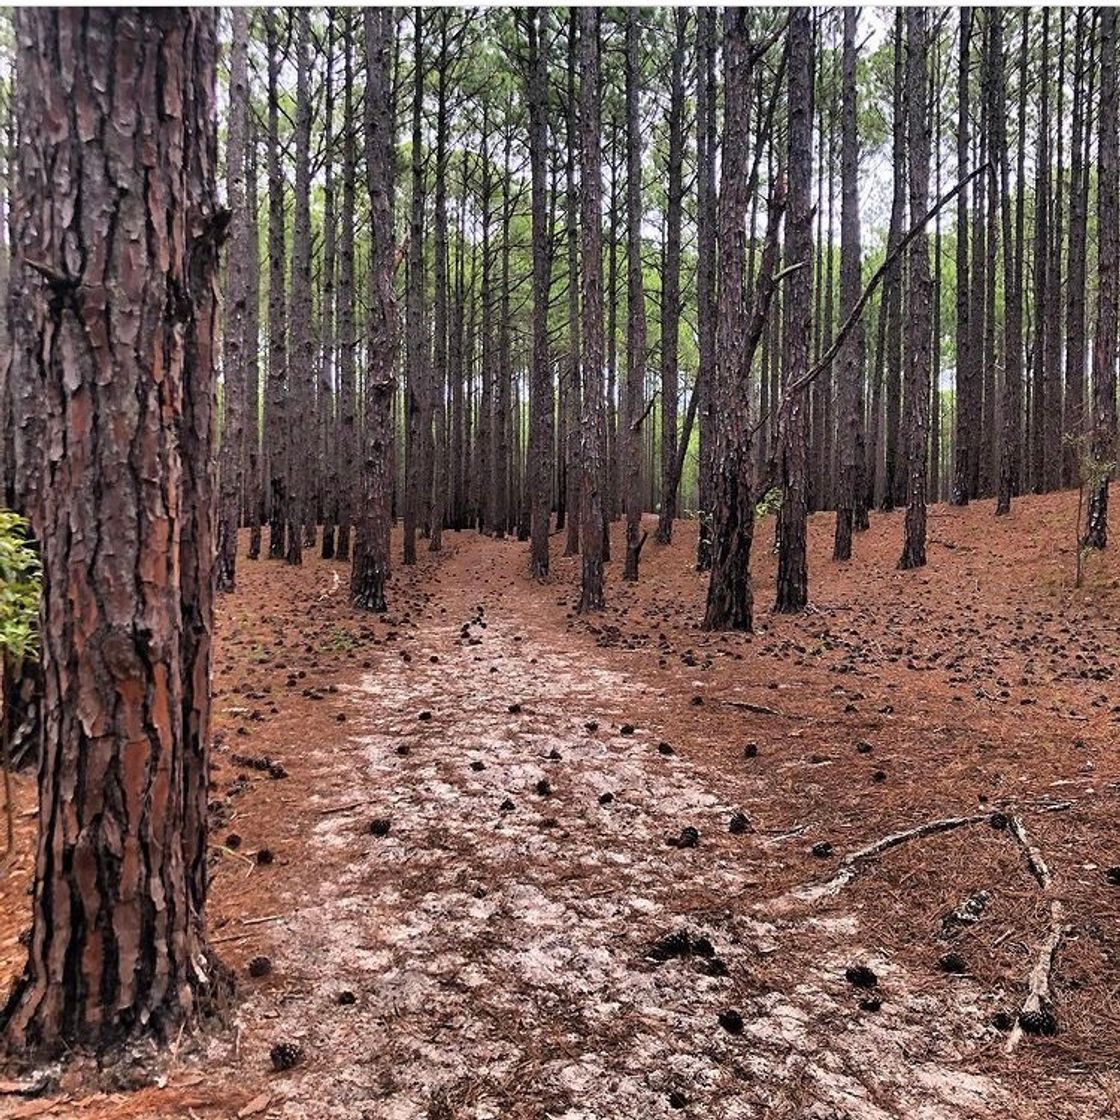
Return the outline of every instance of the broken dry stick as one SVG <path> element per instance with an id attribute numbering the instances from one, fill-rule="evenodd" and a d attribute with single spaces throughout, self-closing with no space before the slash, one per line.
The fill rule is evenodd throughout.
<path id="1" fill-rule="evenodd" d="M 1046 888 L 1050 885 L 1052 876 L 1050 870 L 1038 848 L 1032 843 L 1021 818 L 1017 816 L 1011 816 L 1008 826 L 1012 836 L 1023 852 L 1032 874 L 1041 887 Z"/>
<path id="2" fill-rule="evenodd" d="M 957 828 L 987 821 L 990 815 L 985 813 L 962 817 L 944 818 L 924 823 L 913 828 L 886 836 L 844 857 L 836 874 L 824 883 L 806 884 L 796 888 L 774 901 L 771 905 L 802 901 L 810 902 L 836 894 L 855 878 L 864 863 L 890 849 L 909 841 L 953 830 Z"/>
<path id="3" fill-rule="evenodd" d="M 1016 1049 L 1024 1032 L 1022 1022 L 1022 1016 L 1048 1012 L 1050 1003 L 1050 981 L 1056 952 L 1061 940 L 1064 916 L 1063 904 L 1055 899 L 1050 902 L 1050 927 L 1046 938 L 1040 948 L 1036 962 L 1027 980 L 1028 992 L 1020 1013 L 1005 1045 L 1005 1052 L 1009 1054 Z"/>

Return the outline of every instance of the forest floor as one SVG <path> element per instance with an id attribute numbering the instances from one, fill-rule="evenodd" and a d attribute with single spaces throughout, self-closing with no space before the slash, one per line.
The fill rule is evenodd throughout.
<path id="1" fill-rule="evenodd" d="M 794 617 L 772 615 L 772 522 L 756 531 L 754 636 L 701 633 L 705 578 L 694 572 L 695 524 L 679 523 L 671 547 L 646 543 L 639 585 L 620 583 L 620 561 L 608 565 L 608 611 L 589 620 L 575 615 L 579 560 L 561 557 L 563 534 L 554 536 L 551 583 L 528 580 L 525 544 L 445 532 L 444 550 L 394 574 L 388 615 L 362 616 L 346 604 L 347 567 L 311 559 L 301 568 L 242 560 L 237 594 L 220 599 L 215 702 L 214 869 L 209 929 L 216 949 L 240 977 L 232 1024 L 165 1057 L 159 1088 L 85 1094 L 73 1085 L 32 1101 L 0 1096 L 0 1116 L 461 1120 L 468 1118 L 861 1120 L 1120 1116 L 1120 910 L 1118 802 L 1120 564 L 1116 550 L 1090 558 L 1085 588 L 1073 590 L 1075 494 L 1018 500 L 1011 518 L 995 520 L 991 502 L 931 509 L 928 568 L 897 572 L 902 513 L 875 514 L 849 565 L 831 563 L 832 516 L 811 518 L 811 610 Z M 992 1018 L 1018 1011 L 1057 902 L 1062 906 L 1053 980 L 1056 1035 L 1024 1037 L 1013 1054 Z M 0 980 L 20 966 L 33 819 L 21 817 L 21 860 L 0 887 Z M 852 851 L 918 824 L 963 815 L 975 822 L 898 845 L 854 866 L 850 881 L 821 892 Z M 1016 816 L 1053 877 L 1041 887 L 1006 821 Z M 268 1051 L 280 1040 L 299 1044 L 303 1059 L 289 1072 L 272 1073 Z M 877 976 L 874 988 L 857 988 L 845 973 L 862 964 Z M 974 920 L 947 917 L 981 892 Z M 247 965 L 262 956 L 272 970 L 252 979 Z"/>

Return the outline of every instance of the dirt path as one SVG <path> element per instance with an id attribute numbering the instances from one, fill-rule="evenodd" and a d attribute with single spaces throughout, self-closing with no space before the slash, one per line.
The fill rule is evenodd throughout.
<path id="1" fill-rule="evenodd" d="M 698 1120 L 1094 1119 L 1116 1114 L 1114 973 L 1120 952 L 1120 894 L 1104 871 L 1117 862 L 1114 619 L 1120 615 L 1120 573 L 1111 554 L 1076 597 L 1044 544 L 1067 519 L 1070 495 L 1027 502 L 993 535 L 989 510 L 937 511 L 938 561 L 906 582 L 896 571 L 897 516 L 876 517 L 851 566 L 830 565 L 831 522 L 811 519 L 814 608 L 799 617 L 775 617 L 764 608 L 773 557 L 757 556 L 758 631 L 752 636 L 700 633 L 704 580 L 693 571 L 694 525 L 680 524 L 673 547 L 647 549 L 639 585 L 620 585 L 610 565 L 607 613 L 587 621 L 571 614 L 579 567 L 555 552 L 550 585 L 527 580 L 524 544 L 446 533 L 444 553 L 394 573 L 390 615 L 371 618 L 347 606 L 343 566 L 307 557 L 304 567 L 244 562 L 236 595 L 221 599 L 215 678 L 214 868 L 209 920 L 215 946 L 240 979 L 231 1028 L 160 1055 L 161 1087 L 131 1090 L 151 1074 L 152 1051 L 111 1075 L 122 1087 L 88 1097 L 64 1079 L 61 1096 L 0 1113 L 106 1120 L 259 1116 L 276 1120 L 616 1120 L 683 1115 Z M 1030 1039 L 1009 1059 L 992 1016 L 1018 1009 L 1054 897 L 1069 916 L 1055 971 L 1058 1036 Z M 974 814 L 980 823 L 893 849 L 838 893 L 776 907 L 798 885 L 828 881 L 844 854 L 924 820 Z M 0 886 L 0 974 L 9 978 L 21 962 L 29 857 Z M 989 812 L 1022 813 L 1057 876 L 1051 892 L 1040 891 L 1009 835 L 984 824 Z M 943 915 L 981 888 L 991 897 L 981 919 L 948 945 L 941 937 Z M 273 1074 L 268 1052 L 278 1042 L 298 1043 L 303 1057 L 293 1069 Z M 845 977 L 850 965 L 870 966 L 878 984 L 861 990 Z M 947 947 L 964 955 L 962 975 L 938 968 Z M 1068 811 L 1043 811 L 1058 796 Z"/>
<path id="2" fill-rule="evenodd" d="M 657 721 L 631 729 L 622 724 L 644 687 L 616 671 L 587 639 L 560 634 L 554 614 L 490 583 L 496 549 L 517 547 L 474 540 L 444 560 L 420 629 L 397 641 L 399 657 L 369 673 L 350 696 L 348 738 L 309 745 L 307 787 L 316 791 L 294 823 L 304 844 L 295 890 L 280 890 L 265 940 L 274 971 L 240 1006 L 240 1054 L 250 1070 L 266 1067 L 268 1046 L 280 1038 L 301 1044 L 305 1063 L 275 1083 L 271 1114 L 287 1117 L 564 1117 L 568 1120 L 684 1114 L 699 1117 L 980 1117 L 1006 1114 L 1003 1092 L 987 1079 L 962 1073 L 952 1038 L 976 1027 L 976 1012 L 957 1015 L 958 998 L 912 991 L 907 976 L 885 959 L 871 959 L 886 998 L 880 1011 L 859 1010 L 862 993 L 843 979 L 862 943 L 854 918 L 840 920 L 847 952 L 804 965 L 801 953 L 786 953 L 812 929 L 770 925 L 752 918 L 753 867 L 776 856 L 775 846 L 728 826 L 743 806 L 726 777 L 662 745 Z M 700 951 L 658 962 L 657 941 L 685 929 Z M 696 847 L 670 845 L 686 826 L 700 834 Z M 719 1020 L 729 1010 L 742 1016 L 742 1034 L 731 1033 Z M 390 822 L 386 837 L 369 832 L 376 819 Z"/>

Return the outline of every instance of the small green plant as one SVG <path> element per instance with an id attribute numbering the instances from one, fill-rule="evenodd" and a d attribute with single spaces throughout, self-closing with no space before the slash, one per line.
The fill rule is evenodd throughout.
<path id="1" fill-rule="evenodd" d="M 755 513 L 756 519 L 760 519 L 766 516 L 777 513 L 781 509 L 783 493 L 780 487 L 775 486 L 768 490 L 756 504 Z"/>
<path id="2" fill-rule="evenodd" d="M 38 612 L 42 586 L 40 561 L 29 543 L 29 527 L 25 519 L 9 510 L 0 509 L 0 742 L 3 746 L 3 756 L 0 760 L 3 770 L 7 832 L 7 850 L 4 857 L 6 863 L 14 853 L 14 821 L 7 737 L 5 731 L 5 698 L 9 674 L 19 671 L 24 660 L 38 656 Z"/>

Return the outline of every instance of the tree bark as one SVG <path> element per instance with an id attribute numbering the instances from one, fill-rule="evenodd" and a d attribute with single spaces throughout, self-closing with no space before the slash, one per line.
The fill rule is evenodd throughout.
<path id="1" fill-rule="evenodd" d="M 602 177 L 601 143 L 599 11 L 591 7 L 580 8 L 580 111 L 581 145 L 580 185 L 582 256 L 580 271 L 582 326 L 582 407 L 580 429 L 580 452 L 582 476 L 580 483 L 580 511 L 582 546 L 580 613 L 602 610 L 605 605 L 603 585 L 603 511 L 605 421 L 602 374 L 604 357 L 603 322 Z"/>
<path id="2" fill-rule="evenodd" d="M 626 55 L 625 78 L 627 186 L 627 370 L 625 390 L 624 437 L 621 455 L 625 465 L 626 550 L 623 579 L 632 583 L 638 580 L 640 553 L 643 541 L 641 523 L 642 511 L 641 476 L 643 407 L 646 349 L 646 320 L 642 253 L 641 140 L 639 107 L 640 59 L 640 35 L 636 8 L 626 10 Z"/>
<path id="3" fill-rule="evenodd" d="M 351 560 L 351 530 L 355 515 L 354 495 L 360 492 L 361 480 L 355 477 L 358 472 L 356 418 L 356 367 L 355 352 L 358 344 L 354 311 L 355 287 L 355 241 L 354 232 L 357 167 L 356 144 L 357 121 L 354 106 L 353 13 L 345 12 L 344 49 L 342 188 L 340 220 L 339 274 L 337 317 L 338 327 L 338 436 L 336 454 L 339 480 L 338 497 L 339 506 L 335 559 L 343 562 Z"/>
<path id="4" fill-rule="evenodd" d="M 775 283 L 779 225 L 785 204 L 783 183 L 772 184 L 768 213 L 768 228 L 750 325 L 744 323 L 744 230 L 749 188 L 747 165 L 748 138 L 746 104 L 749 95 L 754 52 L 748 40 L 745 9 L 727 8 L 724 12 L 725 113 L 718 214 L 721 261 L 716 344 L 717 361 L 712 404 L 717 418 L 713 487 L 710 573 L 703 629 L 751 631 L 753 606 L 749 567 L 754 518 L 749 413 L 749 380 L 754 350 L 762 335 Z"/>
<path id="5" fill-rule="evenodd" d="M 393 284 L 395 265 L 390 203 L 394 149 L 389 63 L 395 17 L 392 8 L 366 8 L 363 12 L 366 47 L 365 144 L 366 181 L 372 220 L 370 237 L 368 347 L 365 386 L 365 427 L 362 436 L 362 499 L 357 510 L 350 591 L 352 602 L 365 610 L 386 611 L 386 586 L 390 571 L 390 531 L 392 520 L 392 438 L 391 409 L 395 386 L 393 366 L 396 349 L 397 310 Z"/>
<path id="6" fill-rule="evenodd" d="M 884 415 L 883 420 L 884 439 L 883 484 L 880 506 L 884 511 L 892 509 L 898 504 L 903 486 L 899 448 L 899 433 L 901 417 L 903 278 L 902 259 L 898 259 L 884 279 L 883 303 L 885 307 Z M 907 91 L 905 76 L 904 17 L 902 9 L 897 9 L 895 15 L 893 122 L 892 157 L 893 193 L 887 247 L 888 253 L 902 237 L 906 219 L 906 137 Z"/>
<path id="7" fill-rule="evenodd" d="M 568 381 L 565 444 L 560 450 L 566 461 L 565 476 L 566 488 L 565 503 L 568 511 L 565 556 L 573 556 L 579 553 L 581 464 L 580 459 L 580 426 L 582 407 L 579 302 L 579 234 L 577 216 L 579 201 L 577 197 L 575 168 L 579 141 L 576 76 L 578 65 L 578 14 L 574 7 L 569 12 L 566 123 L 566 233 L 568 288 Z"/>
<path id="8" fill-rule="evenodd" d="M 674 470 L 678 446 L 679 347 L 681 250 L 683 209 L 684 87 L 683 75 L 688 26 L 688 10 L 679 7 L 674 13 L 676 35 L 671 60 L 665 257 L 661 301 L 661 506 L 656 539 L 662 544 L 670 544 L 677 511 L 679 477 Z"/>
<path id="9" fill-rule="evenodd" d="M 904 545 L 899 567 L 906 570 L 922 566 L 926 563 L 926 512 L 928 465 L 928 437 L 930 392 L 931 292 L 928 235 L 924 227 L 909 246 L 907 262 L 909 289 L 908 316 L 908 347 L 906 397 L 907 473 L 907 501 Z M 907 50 L 909 191 L 910 213 L 916 219 L 927 210 L 930 164 L 930 130 L 926 94 L 928 78 L 927 63 L 928 12 L 925 8 L 911 8 L 906 11 Z"/>
<path id="10" fill-rule="evenodd" d="M 786 235 L 786 269 L 797 266 L 785 281 L 784 327 L 785 389 L 786 404 L 781 424 L 780 477 L 782 500 L 778 516 L 778 561 L 776 609 L 779 613 L 799 612 L 808 602 L 807 542 L 806 538 L 808 503 L 808 392 L 789 389 L 808 371 L 811 334 L 812 187 L 812 28 L 810 8 L 797 8 L 791 14 L 789 35 L 788 118 L 789 210 Z"/>
<path id="11" fill-rule="evenodd" d="M 847 7 L 844 12 L 842 71 L 841 144 L 841 205 L 840 316 L 843 321 L 850 315 L 860 295 L 861 281 L 861 239 L 859 205 L 859 170 L 857 62 L 856 34 L 858 11 Z M 851 558 L 853 526 L 865 452 L 863 430 L 864 328 L 861 321 L 853 329 L 843 349 L 839 367 L 840 413 L 839 480 L 833 560 L 845 561 Z"/>
<path id="12" fill-rule="evenodd" d="M 336 292 L 335 286 L 338 243 L 337 229 L 334 136 L 335 95 L 334 90 L 334 43 L 335 11 L 329 8 L 326 13 L 327 24 L 325 74 L 323 256 L 320 289 L 319 383 L 317 416 L 319 425 L 318 476 L 320 483 L 318 497 L 323 523 L 320 558 L 328 560 L 335 557 L 339 485 L 337 445 Z"/>
<path id="13" fill-rule="evenodd" d="M 1090 497 L 1084 541 L 1086 545 L 1098 549 L 1106 548 L 1109 489 L 1109 477 L 1115 465 L 1117 416 L 1116 403 L 1117 301 L 1120 296 L 1117 271 L 1120 248 L 1120 214 L 1117 121 L 1117 17 L 1115 7 L 1100 8 L 1100 83 L 1098 161 L 1098 299 L 1093 353 L 1094 421 L 1091 446 L 1094 473 L 1102 475 L 1094 483 Z"/>
<path id="14" fill-rule="evenodd" d="M 714 487 L 715 433 L 712 403 L 716 373 L 716 293 L 717 209 L 715 181 L 716 114 L 716 86 L 714 68 L 715 42 L 715 8 L 697 8 L 697 42 L 696 46 L 697 92 L 696 138 L 697 144 L 697 315 L 699 446 L 698 499 L 701 521 L 698 537 L 697 565 L 698 571 L 709 571 L 711 562 L 710 522 L 705 519 L 711 514 Z"/>
<path id="15" fill-rule="evenodd" d="M 531 530 L 530 574 L 538 581 L 547 580 L 549 572 L 549 533 L 552 484 L 554 407 L 552 374 L 549 364 L 548 339 L 548 318 L 550 283 L 550 257 L 548 231 L 548 199 L 546 183 L 548 144 L 548 75 L 544 48 L 541 42 L 541 20 L 539 8 L 526 12 L 528 59 L 529 146 L 531 170 L 531 206 L 533 293 L 531 369 L 529 407 L 530 432 L 527 471 L 530 493 Z"/>
<path id="16" fill-rule="evenodd" d="M 284 183 L 280 159 L 279 116 L 279 85 L 280 51 L 275 12 L 267 8 L 264 13 L 268 56 L 268 103 L 269 291 L 268 304 L 269 356 L 266 409 L 270 531 L 268 555 L 270 559 L 282 559 L 286 556 L 285 536 L 288 517 L 287 454 L 288 429 L 287 384 L 288 380 L 285 225 L 284 220 Z"/>
<path id="17" fill-rule="evenodd" d="M 248 10 L 236 8 L 232 13 L 232 31 L 227 138 L 227 192 L 230 217 L 223 344 L 224 417 L 220 453 L 220 509 L 217 550 L 217 590 L 233 591 L 235 584 L 238 527 L 240 521 L 246 375 L 245 332 L 248 292 L 249 229 L 245 195 L 246 144 L 249 106 L 247 55 L 248 47 Z"/>
<path id="18" fill-rule="evenodd" d="M 213 616 L 215 495 L 212 463 L 217 260 L 223 225 L 216 194 L 216 16 L 205 10 L 26 9 L 17 14 L 19 114 L 28 125 L 19 145 L 18 253 L 43 265 L 43 274 L 27 275 L 12 303 L 13 342 L 41 374 L 46 403 L 40 531 L 44 576 L 41 630 L 46 696 L 40 783 L 40 824 L 28 965 L 2 1014 L 9 1050 L 43 1057 L 78 1048 L 107 1049 L 133 1034 L 153 1032 L 164 1039 L 213 1003 L 226 977 L 207 946 L 204 926 L 210 646 Z"/>

